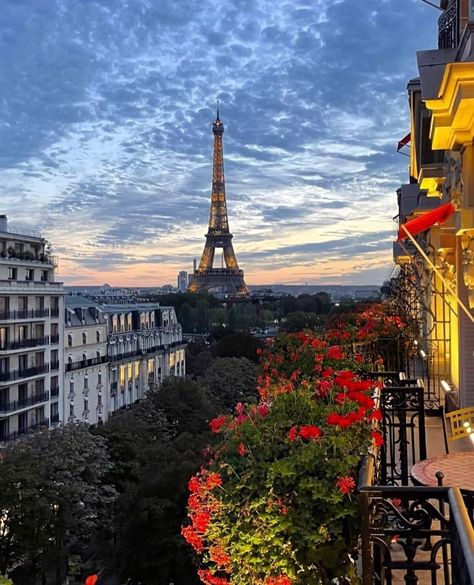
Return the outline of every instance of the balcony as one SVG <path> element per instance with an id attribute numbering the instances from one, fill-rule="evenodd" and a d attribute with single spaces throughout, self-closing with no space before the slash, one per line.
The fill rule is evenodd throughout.
<path id="1" fill-rule="evenodd" d="M 0 352 L 4 351 L 31 348 L 40 346 L 49 345 L 50 338 L 47 336 L 44 337 L 34 338 L 19 340 L 20 341 L 7 342 L 4 347 L 0 347 Z"/>
<path id="2" fill-rule="evenodd" d="M 79 370 L 81 369 L 98 365 L 105 363 L 109 360 L 108 356 L 99 356 L 101 357 L 90 358 L 88 359 L 66 364 L 66 372 Z"/>
<path id="3" fill-rule="evenodd" d="M 36 366 L 20 370 L 14 370 L 7 372 L 0 373 L 0 382 L 9 382 L 31 377 L 40 375 L 49 372 L 49 364 L 45 364 L 40 366 Z"/>
<path id="4" fill-rule="evenodd" d="M 458 1 L 456 0 L 441 14 L 438 20 L 438 49 L 444 49 L 457 48 L 459 41 Z"/>
<path id="5" fill-rule="evenodd" d="M 141 357 L 145 355 L 146 355 L 146 350 L 139 348 L 141 349 L 137 349 L 130 352 L 123 352 L 115 355 L 111 355 L 110 354 L 109 359 L 111 362 L 115 362 L 129 359 L 135 357 Z"/>
<path id="6" fill-rule="evenodd" d="M 17 321 L 22 320 L 43 319 L 49 317 L 49 309 L 37 309 L 33 310 L 22 310 L 0 311 L 0 321 Z"/>
<path id="7" fill-rule="evenodd" d="M 9 280 L 0 281 L 0 291 L 11 293 L 13 289 L 19 289 L 23 292 L 33 291 L 35 292 L 40 290 L 46 292 L 57 293 L 61 292 L 64 283 L 58 282 L 27 281 Z"/>
<path id="8" fill-rule="evenodd" d="M 49 428 L 49 419 L 46 418 L 23 429 L 18 431 L 13 432 L 2 437 L 0 437 L 0 444 L 6 444 L 14 442 L 22 437 L 35 431 L 41 428 Z"/>
<path id="9" fill-rule="evenodd" d="M 0 413 L 9 414 L 14 412 L 20 410 L 42 403 L 49 401 L 49 392 L 44 392 L 26 398 L 14 401 L 7 403 L 0 403 Z"/>

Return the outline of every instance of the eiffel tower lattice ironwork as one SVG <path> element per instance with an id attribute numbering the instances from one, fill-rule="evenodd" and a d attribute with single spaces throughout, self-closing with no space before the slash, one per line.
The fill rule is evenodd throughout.
<path id="1" fill-rule="evenodd" d="M 212 189 L 209 224 L 205 245 L 199 265 L 191 277 L 188 289 L 191 293 L 203 290 L 219 294 L 238 296 L 249 296 L 249 291 L 244 280 L 244 272 L 239 268 L 232 243 L 232 235 L 229 230 L 225 190 L 223 151 L 223 140 L 224 126 L 219 116 L 219 108 L 212 127 L 214 138 Z M 216 248 L 223 248 L 223 263 L 226 267 L 213 268 Z"/>

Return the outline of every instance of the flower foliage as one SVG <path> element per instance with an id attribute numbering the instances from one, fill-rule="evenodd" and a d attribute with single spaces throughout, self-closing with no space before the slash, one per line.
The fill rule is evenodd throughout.
<path id="1" fill-rule="evenodd" d="M 359 527 L 357 498 L 354 493 L 358 466 L 373 444 L 380 445 L 382 438 L 376 427 L 381 417 L 373 397 L 376 383 L 364 377 L 364 372 L 374 368 L 347 345 L 345 335 L 339 343 L 335 333 L 338 328 L 335 323 L 329 338 L 309 332 L 281 335 L 261 354 L 261 374 L 259 378 L 260 403 L 256 405 L 237 405 L 235 415 L 221 416 L 210 422 L 211 430 L 222 438 L 206 467 L 189 481 L 188 522 L 182 529 L 183 535 L 201 559 L 200 580 L 207 585 L 295 585 L 328 584 L 337 578 L 354 575 L 355 570 L 350 555 L 356 544 Z M 358 328 L 364 328 L 364 317 L 357 316 Z"/>

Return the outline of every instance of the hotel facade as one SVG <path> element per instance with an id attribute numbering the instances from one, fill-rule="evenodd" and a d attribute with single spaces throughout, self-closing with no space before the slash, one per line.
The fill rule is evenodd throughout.
<path id="1" fill-rule="evenodd" d="M 444 9 L 439 19 L 438 49 L 418 52 L 417 56 L 419 75 L 408 83 L 408 97 L 410 108 L 410 133 L 399 142 L 399 149 L 410 149 L 409 180 L 397 190 L 400 226 L 399 239 L 394 245 L 394 259 L 400 270 L 390 285 L 398 291 L 399 298 L 419 324 L 416 349 L 425 362 L 429 375 L 440 390 L 448 410 L 474 405 L 474 126 L 474 2 L 470 0 L 443 0 L 440 7 Z"/>

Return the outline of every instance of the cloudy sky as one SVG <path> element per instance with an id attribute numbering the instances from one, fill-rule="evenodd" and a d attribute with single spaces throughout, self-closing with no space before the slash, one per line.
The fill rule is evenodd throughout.
<path id="1" fill-rule="evenodd" d="M 178 270 L 191 270 L 193 257 L 200 258 L 208 222 L 212 155 L 211 125 L 218 97 L 225 126 L 224 149 L 229 218 L 237 258 L 250 284 L 279 283 L 379 283 L 390 273 L 397 186 L 407 178 L 407 158 L 395 153 L 396 142 L 408 131 L 406 82 L 416 74 L 415 50 L 435 48 L 437 10 L 415 0 L 69 0 L 2 0 L 0 19 L 0 213 L 7 213 L 12 224 L 36 226 L 50 240 L 60 259 L 60 278 L 69 284 L 158 285 L 175 281 Z"/>

